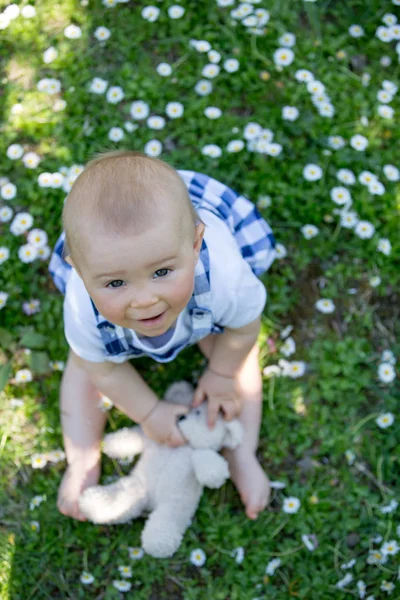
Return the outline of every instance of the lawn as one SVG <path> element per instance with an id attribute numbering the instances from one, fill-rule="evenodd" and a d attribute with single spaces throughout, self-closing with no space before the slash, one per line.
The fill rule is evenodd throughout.
<path id="1" fill-rule="evenodd" d="M 6 600 L 68 599 L 215 600 L 399 598 L 399 435 L 398 394 L 400 248 L 399 125 L 400 0 L 373 0 L 252 0 L 241 4 L 233 0 L 156 0 L 152 7 L 143 0 L 41 0 L 11 4 L 0 0 L 1 135 L 0 140 L 0 598 Z M 63 331 L 61 297 L 48 274 L 49 253 L 60 233 L 62 203 L 76 177 L 95 152 L 116 148 L 137 150 L 159 157 L 176 168 L 205 172 L 251 199 L 274 229 L 279 256 L 263 279 L 269 294 L 259 340 L 264 381 L 263 420 L 258 455 L 273 484 L 271 504 L 254 522 L 247 519 L 236 491 L 230 482 L 218 491 L 206 490 L 196 515 L 177 554 L 170 560 L 157 560 L 139 551 L 143 520 L 111 527 L 76 522 L 57 513 L 57 490 L 65 469 L 58 406 L 59 385 L 68 350 Z M 134 364 L 160 397 L 171 382 L 184 378 L 195 383 L 205 363 L 198 349 L 192 346 L 167 365 L 140 358 Z M 129 471 L 130 466 L 104 458 L 102 482 Z M 108 411 L 107 432 L 130 423 L 115 408 Z"/>

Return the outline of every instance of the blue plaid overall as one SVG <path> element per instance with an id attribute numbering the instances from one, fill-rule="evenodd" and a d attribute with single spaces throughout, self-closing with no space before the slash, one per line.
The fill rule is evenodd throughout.
<path id="1" fill-rule="evenodd" d="M 208 210 L 224 221 L 228 226 L 237 243 L 243 257 L 257 276 L 265 272 L 276 258 L 275 242 L 271 229 L 252 203 L 246 197 L 239 195 L 225 185 L 206 175 L 192 171 L 178 170 L 178 173 L 187 186 L 190 198 L 195 209 L 204 209 Z M 136 347 L 130 331 L 107 321 L 98 311 L 91 299 L 97 325 L 104 345 L 104 357 L 123 356 L 127 359 L 146 355 L 159 362 L 168 362 L 173 360 L 180 351 L 213 333 L 222 333 L 224 328 L 214 322 L 211 306 L 210 273 L 210 260 L 207 246 L 203 238 L 199 259 L 195 269 L 194 291 L 187 307 L 191 321 L 191 334 L 189 339 L 161 355 Z M 64 294 L 71 269 L 70 265 L 62 258 L 65 236 L 64 231 L 57 240 L 49 265 L 49 271 L 57 288 Z"/>

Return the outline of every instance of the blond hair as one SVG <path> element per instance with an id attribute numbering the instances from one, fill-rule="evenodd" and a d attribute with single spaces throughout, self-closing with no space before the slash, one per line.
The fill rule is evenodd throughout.
<path id="1" fill-rule="evenodd" d="M 135 151 L 123 150 L 98 153 L 88 163 L 73 185 L 64 205 L 62 214 L 63 228 L 65 232 L 64 258 L 70 255 L 75 263 L 82 249 L 83 244 L 81 223 L 99 222 L 112 233 L 123 234 L 128 230 L 133 234 L 140 232 L 153 221 L 156 211 L 173 199 L 181 212 L 188 214 L 193 224 L 193 232 L 197 223 L 201 222 L 191 202 L 186 185 L 173 167 L 160 160 Z"/>

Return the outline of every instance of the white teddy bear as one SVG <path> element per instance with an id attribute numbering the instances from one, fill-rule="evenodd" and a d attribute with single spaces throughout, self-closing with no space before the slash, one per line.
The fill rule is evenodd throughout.
<path id="1" fill-rule="evenodd" d="M 235 448 L 241 443 L 243 436 L 242 426 L 238 420 L 226 421 L 220 415 L 213 429 L 209 429 L 207 422 L 207 402 L 178 418 L 177 424 L 187 442 L 185 446 L 174 448 L 159 444 L 146 437 L 140 427 L 126 428 L 105 436 L 103 450 L 110 458 L 122 458 L 143 453 L 129 475 L 110 485 L 89 487 L 83 493 L 79 502 L 82 513 L 93 523 L 109 524 L 124 523 L 140 516 L 147 511 L 151 511 L 141 535 L 142 546 L 145 552 L 157 558 L 171 557 L 179 547 L 183 537 L 197 509 L 204 487 L 220 488 L 230 476 L 228 462 L 217 452 L 224 447 Z M 190 405 L 194 390 L 189 383 L 184 381 L 171 384 L 163 400 Z"/>

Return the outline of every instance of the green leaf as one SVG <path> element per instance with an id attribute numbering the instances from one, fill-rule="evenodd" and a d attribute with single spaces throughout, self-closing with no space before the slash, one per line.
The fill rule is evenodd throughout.
<path id="1" fill-rule="evenodd" d="M 11 362 L 9 362 L 5 364 L 0 366 L 0 391 L 2 391 L 7 383 L 12 371 Z"/>
<path id="2" fill-rule="evenodd" d="M 9 349 L 13 343 L 14 339 L 12 335 L 7 329 L 1 328 L 0 329 L 0 346 L 4 349 Z"/>
<path id="3" fill-rule="evenodd" d="M 39 349 L 44 347 L 47 341 L 47 337 L 39 333 L 31 332 L 27 332 L 21 337 L 20 344 L 29 348 Z"/>
<path id="4" fill-rule="evenodd" d="M 49 355 L 45 352 L 32 352 L 30 356 L 30 362 L 32 371 L 38 374 L 45 374 L 50 371 L 49 360 Z"/>

